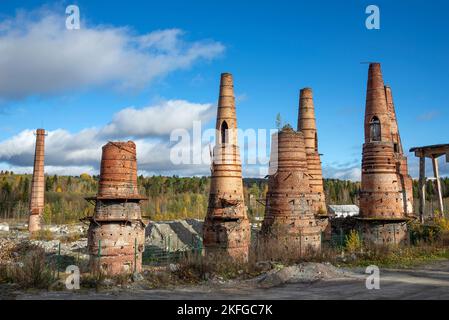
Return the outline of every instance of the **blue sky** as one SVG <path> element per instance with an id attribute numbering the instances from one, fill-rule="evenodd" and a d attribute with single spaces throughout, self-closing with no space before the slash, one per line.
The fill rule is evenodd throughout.
<path id="1" fill-rule="evenodd" d="M 113 117 L 128 106 L 138 110 L 158 106 L 162 113 L 180 109 L 167 107 L 167 101 L 184 101 L 183 110 L 204 120 L 204 127 L 214 127 L 214 120 L 207 105 L 216 105 L 220 72 L 231 72 L 234 76 L 239 127 L 273 129 L 277 112 L 281 114 L 283 121 L 296 126 L 299 88 L 313 87 L 320 148 L 325 176 L 356 179 L 360 166 L 367 73 L 366 61 L 381 61 L 385 82 L 392 87 L 402 140 L 406 149 L 416 146 L 449 142 L 447 124 L 449 93 L 449 2 L 445 1 L 228 1 L 62 1 L 58 2 L 2 0 L 0 11 L 0 52 L 3 42 L 21 45 L 27 53 L 14 54 L 9 61 L 0 61 L 0 67 L 16 63 L 22 80 L 15 87 L 9 83 L 15 72 L 9 71 L 10 77 L 0 77 L 0 101 L 0 168 L 28 172 L 32 164 L 32 130 L 42 126 L 50 132 L 59 132 L 64 148 L 50 141 L 47 162 L 49 170 L 61 174 L 98 170 L 99 152 L 79 145 L 94 139 L 96 150 L 103 142 L 98 132 L 80 139 L 79 133 L 95 128 L 99 131 L 112 122 L 124 132 L 113 138 L 142 140 L 142 170 L 147 174 L 207 174 L 207 166 L 172 167 L 163 165 L 167 160 L 160 156 L 162 145 L 167 146 L 168 131 L 144 130 L 137 133 L 124 127 L 121 117 Z M 93 53 L 82 46 L 83 60 L 70 53 L 70 41 L 57 39 L 64 31 L 65 9 L 71 3 L 80 7 L 81 30 L 92 30 L 91 38 L 100 48 Z M 67 53 L 67 61 L 47 75 L 46 63 L 55 67 L 55 59 L 42 55 L 42 67 L 29 72 L 28 65 L 39 59 L 39 50 L 32 45 L 24 46 L 19 40 L 27 36 L 35 42 L 43 37 L 36 36 L 44 27 L 52 31 L 49 48 L 56 57 Z M 176 43 L 175 55 L 172 47 L 158 47 L 151 54 L 140 48 L 127 51 L 132 38 L 165 31 L 163 38 Z M 380 30 L 368 30 L 365 26 L 365 7 L 375 3 L 380 9 Z M 117 46 L 122 59 L 113 60 L 107 70 L 97 67 L 102 57 L 94 55 L 104 49 L 106 53 Z M 139 71 L 144 68 L 131 62 L 138 52 L 150 75 L 157 68 L 153 76 L 135 75 L 134 68 Z M 111 38 L 111 44 L 101 48 L 103 34 L 122 33 L 119 39 Z M 410 156 L 411 174 L 416 175 L 416 159 Z M 56 23 L 62 32 L 54 32 L 50 23 Z M 443 173 L 449 173 L 449 169 L 441 161 Z M 91 72 L 85 77 L 81 73 L 82 67 Z M 147 109 L 142 115 L 150 117 L 153 113 Z M 258 175 L 248 168 L 246 176 Z M 40 25 L 48 15 L 53 18 Z M 18 36 L 15 31 L 25 25 Z M 181 112 L 178 118 L 188 119 Z M 20 85 L 26 80 L 28 87 Z M 79 36 L 75 41 L 84 42 Z"/>

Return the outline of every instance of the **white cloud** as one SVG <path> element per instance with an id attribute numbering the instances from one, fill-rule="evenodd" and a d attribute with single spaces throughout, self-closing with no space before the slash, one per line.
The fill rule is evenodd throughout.
<path id="1" fill-rule="evenodd" d="M 79 174 L 84 172 L 93 173 L 98 173 L 101 156 L 101 147 L 110 140 L 123 140 L 132 139 L 136 142 L 138 163 L 139 170 L 151 174 L 201 175 L 210 173 L 208 163 L 175 165 L 170 160 L 170 149 L 173 143 L 168 140 L 169 129 L 181 129 L 192 130 L 193 120 L 202 121 L 203 125 L 209 121 L 215 109 L 212 104 L 196 104 L 181 100 L 170 100 L 157 105 L 139 109 L 135 108 L 124 109 L 113 116 L 112 122 L 101 128 L 88 128 L 76 133 L 71 133 L 63 129 L 49 131 L 45 143 L 45 157 L 46 172 L 50 174 Z M 35 138 L 33 130 L 26 130 L 0 143 L 0 167 L 4 170 L 11 170 L 15 172 L 31 172 L 33 162 Z M 176 116 L 176 121 L 165 123 L 165 128 L 162 119 L 170 119 Z M 130 117 L 124 121 L 123 117 Z"/>
<path id="2" fill-rule="evenodd" d="M 355 181 L 361 181 L 361 164 L 354 164 L 353 162 L 349 162 L 341 164 L 339 162 L 335 162 L 330 164 L 323 164 L 323 176 L 326 178 L 331 178 Z M 418 179 L 419 175 L 419 159 L 412 153 L 407 153 L 408 165 L 408 170 L 413 179 Z M 439 158 L 439 168 L 440 176 L 445 177 L 449 176 L 449 163 L 445 163 L 445 156 Z M 426 159 L 426 177 L 433 177 L 433 173 L 432 164 L 430 159 Z"/>
<path id="3" fill-rule="evenodd" d="M 209 104 L 195 104 L 180 100 L 171 100 L 159 105 L 141 109 L 131 108 L 126 108 L 115 114 L 111 123 L 102 129 L 102 134 L 110 137 L 119 136 L 134 136 L 139 137 L 151 135 L 169 135 L 174 129 L 183 128 L 187 125 L 191 125 L 195 120 L 202 119 L 210 120 L 213 116 L 216 110 Z"/>
<path id="4" fill-rule="evenodd" d="M 0 23 L 0 100 L 20 99 L 28 96 L 37 95 L 55 94 L 67 91 L 110 85 L 120 89 L 140 89 L 156 78 L 176 70 L 190 67 L 196 61 L 213 59 L 224 51 L 224 47 L 220 42 L 208 41 L 187 42 L 182 39 L 184 32 L 178 29 L 157 30 L 143 35 L 136 35 L 129 28 L 123 27 L 90 26 L 83 23 L 81 30 L 66 30 L 65 25 L 65 16 L 48 10 L 21 13 Z"/>
<path id="5" fill-rule="evenodd" d="M 67 175 L 76 176 L 82 173 L 86 173 L 92 175 L 98 174 L 97 170 L 93 167 L 89 166 L 49 166 L 45 165 L 45 173 L 49 175 Z M 33 167 L 21 167 L 11 166 L 6 164 L 1 166 L 1 170 L 5 170 L 10 171 L 15 173 L 32 174 L 33 172 Z"/>
<path id="6" fill-rule="evenodd" d="M 360 181 L 361 179 L 361 165 L 356 165 L 348 167 L 339 166 L 323 165 L 323 177 L 325 178 L 332 179 L 336 179 L 356 181 Z"/>
<path id="7" fill-rule="evenodd" d="M 408 160 L 409 174 L 415 179 L 419 179 L 419 158 L 414 155 L 414 153 L 408 153 L 407 158 L 408 156 Z M 446 160 L 446 156 L 441 156 L 438 160 L 439 173 L 441 177 L 449 177 L 449 164 Z M 434 176 L 432 162 L 430 158 L 426 158 L 426 177 L 430 178 Z"/>

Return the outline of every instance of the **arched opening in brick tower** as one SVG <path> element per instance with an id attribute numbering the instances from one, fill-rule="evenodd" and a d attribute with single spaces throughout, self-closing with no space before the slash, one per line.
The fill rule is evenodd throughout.
<path id="1" fill-rule="evenodd" d="M 318 139 L 317 132 L 315 132 L 315 152 L 319 151 L 318 150 Z"/>
<path id="2" fill-rule="evenodd" d="M 228 138 L 228 125 L 226 121 L 223 121 L 221 127 L 221 143 L 224 144 L 228 143 L 229 139 Z"/>
<path id="3" fill-rule="evenodd" d="M 375 116 L 371 119 L 370 124 L 370 141 L 381 141 L 381 126 L 379 118 L 376 116 Z"/>

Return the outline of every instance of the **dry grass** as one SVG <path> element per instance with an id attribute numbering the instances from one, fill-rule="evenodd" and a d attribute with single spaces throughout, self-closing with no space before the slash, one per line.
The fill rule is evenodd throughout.
<path id="1" fill-rule="evenodd" d="M 267 241 L 269 242 L 261 241 L 257 242 L 250 252 L 250 260 L 261 261 L 270 261 L 280 263 L 285 265 L 289 265 L 320 258 L 321 254 L 311 247 L 304 248 L 299 242 L 291 241 L 281 241 L 283 240 L 275 241 Z"/>
<path id="2" fill-rule="evenodd" d="M 86 235 L 79 233 L 70 233 L 60 238 L 60 241 L 63 243 L 69 243 L 78 241 L 81 239 L 86 237 Z"/>
<path id="3" fill-rule="evenodd" d="M 221 278 L 223 280 L 233 279 L 237 278 L 242 279 L 253 277 L 261 273 L 263 269 L 257 262 L 254 255 L 250 255 L 249 261 L 236 261 L 223 254 L 212 254 L 202 255 L 198 253 L 188 253 L 182 258 L 181 258 L 177 266 L 177 270 L 174 272 L 178 280 L 184 283 L 195 283 L 217 277 Z"/>
<path id="4" fill-rule="evenodd" d="M 449 250 L 441 245 L 433 244 L 421 244 L 416 246 L 372 246 L 366 247 L 354 256 L 343 263 L 350 266 L 361 266 L 376 265 L 380 267 L 390 267 L 401 268 L 414 266 L 441 259 L 449 259 Z"/>
<path id="5" fill-rule="evenodd" d="M 50 230 L 46 229 L 41 229 L 43 230 L 40 230 L 31 234 L 30 237 L 31 241 L 32 240 L 49 241 L 54 240 L 54 236 L 52 232 Z"/>
<path id="6" fill-rule="evenodd" d="M 47 289 L 54 283 L 56 279 L 54 275 L 54 268 L 51 268 L 46 258 L 45 251 L 41 248 L 35 247 L 30 250 L 22 257 L 21 257 L 19 262 L 12 263 L 4 265 L 0 268 L 0 278 L 5 282 L 13 283 L 23 289 L 33 288 L 38 289 Z"/>
<path id="7" fill-rule="evenodd" d="M 144 273 L 144 277 L 146 281 L 150 288 L 162 288 L 167 287 L 174 286 L 178 284 L 189 283 L 195 283 L 194 279 L 189 278 L 185 278 L 179 277 L 179 275 L 175 273 L 170 272 L 165 269 L 163 270 L 148 270 Z"/>
<path id="8" fill-rule="evenodd" d="M 80 279 L 80 286 L 86 288 L 93 288 L 97 291 L 98 291 L 103 287 L 106 276 L 104 272 L 100 268 L 96 266 L 91 271 L 91 272 L 83 274 Z"/>
<path id="9" fill-rule="evenodd" d="M 318 252 L 311 250 L 307 252 L 301 252 L 298 245 L 292 244 L 288 245 L 284 243 L 278 244 L 272 243 L 263 247 L 259 245 L 250 251 L 249 262 L 235 262 L 223 255 L 212 255 L 188 254 L 180 260 L 175 276 L 183 283 L 196 283 L 219 276 L 222 280 L 233 279 L 241 279 L 250 278 L 273 268 L 308 262 L 322 263 L 327 262 L 337 266 L 345 266 L 350 267 L 374 265 L 381 267 L 408 267 L 441 259 L 449 259 L 449 251 L 441 240 L 430 243 L 422 243 L 415 246 L 373 245 L 363 244 L 355 232 L 352 237 L 348 237 L 348 247 L 343 249 L 325 246 Z M 350 240 L 357 236 L 357 240 Z M 449 241 L 449 235 L 445 238 Z"/>

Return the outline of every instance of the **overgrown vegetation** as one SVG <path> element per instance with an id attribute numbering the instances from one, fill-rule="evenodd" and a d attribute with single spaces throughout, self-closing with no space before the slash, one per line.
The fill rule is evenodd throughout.
<path id="1" fill-rule="evenodd" d="M 149 268 L 144 274 L 144 284 L 152 288 L 169 287 L 179 285 L 197 284 L 209 280 L 249 279 L 267 271 L 305 262 L 330 263 L 336 266 L 342 266 L 349 267 L 375 265 L 381 267 L 393 267 L 397 268 L 410 267 L 441 259 L 449 259 L 449 249 L 443 239 L 449 239 L 448 232 L 441 232 L 441 236 L 437 239 L 422 239 L 414 245 L 384 245 L 380 246 L 363 243 L 357 232 L 353 231 L 346 237 L 345 246 L 341 247 L 331 247 L 324 245 L 319 253 L 311 251 L 306 252 L 294 243 L 253 247 L 250 252 L 249 262 L 236 262 L 223 255 L 210 255 L 204 256 L 199 252 L 185 252 L 178 260 Z M 0 283 L 12 283 L 23 289 L 31 288 L 40 289 L 57 289 L 57 284 L 55 256 L 47 256 L 42 248 L 24 242 L 9 251 L 17 253 L 9 256 L 13 259 L 8 264 L 0 263 Z M 81 268 L 81 287 L 99 290 L 105 287 L 114 286 L 126 287 L 132 283 L 132 274 L 113 277 L 107 276 L 102 272 L 93 271 L 85 266 Z"/>
<path id="2" fill-rule="evenodd" d="M 364 266 L 375 265 L 379 267 L 389 267 L 400 268 L 416 266 L 416 265 L 441 259 L 449 259 L 449 251 L 447 248 L 430 244 L 419 244 L 421 245 L 407 247 L 382 246 L 370 246 L 366 247 L 361 251 L 355 253 L 356 256 L 339 263 L 349 266 Z"/>
<path id="3" fill-rule="evenodd" d="M 196 282 L 209 279 L 218 276 L 224 280 L 232 279 L 237 277 L 246 278 L 259 274 L 261 270 L 257 266 L 255 258 L 250 258 L 248 262 L 238 261 L 234 261 L 225 255 L 221 254 L 212 254 L 204 256 L 195 253 L 185 255 L 178 265 L 175 273 L 178 278 L 179 279 L 185 282 Z"/>
<path id="4" fill-rule="evenodd" d="M 3 282 L 12 283 L 23 289 L 27 289 L 31 288 L 38 289 L 48 289 L 56 280 L 55 273 L 55 269 L 49 262 L 43 249 L 37 246 L 29 246 L 21 257 L 20 255 L 15 262 L 0 265 L 0 281 Z M 21 248 L 17 248 L 17 252 L 21 252 Z"/>

